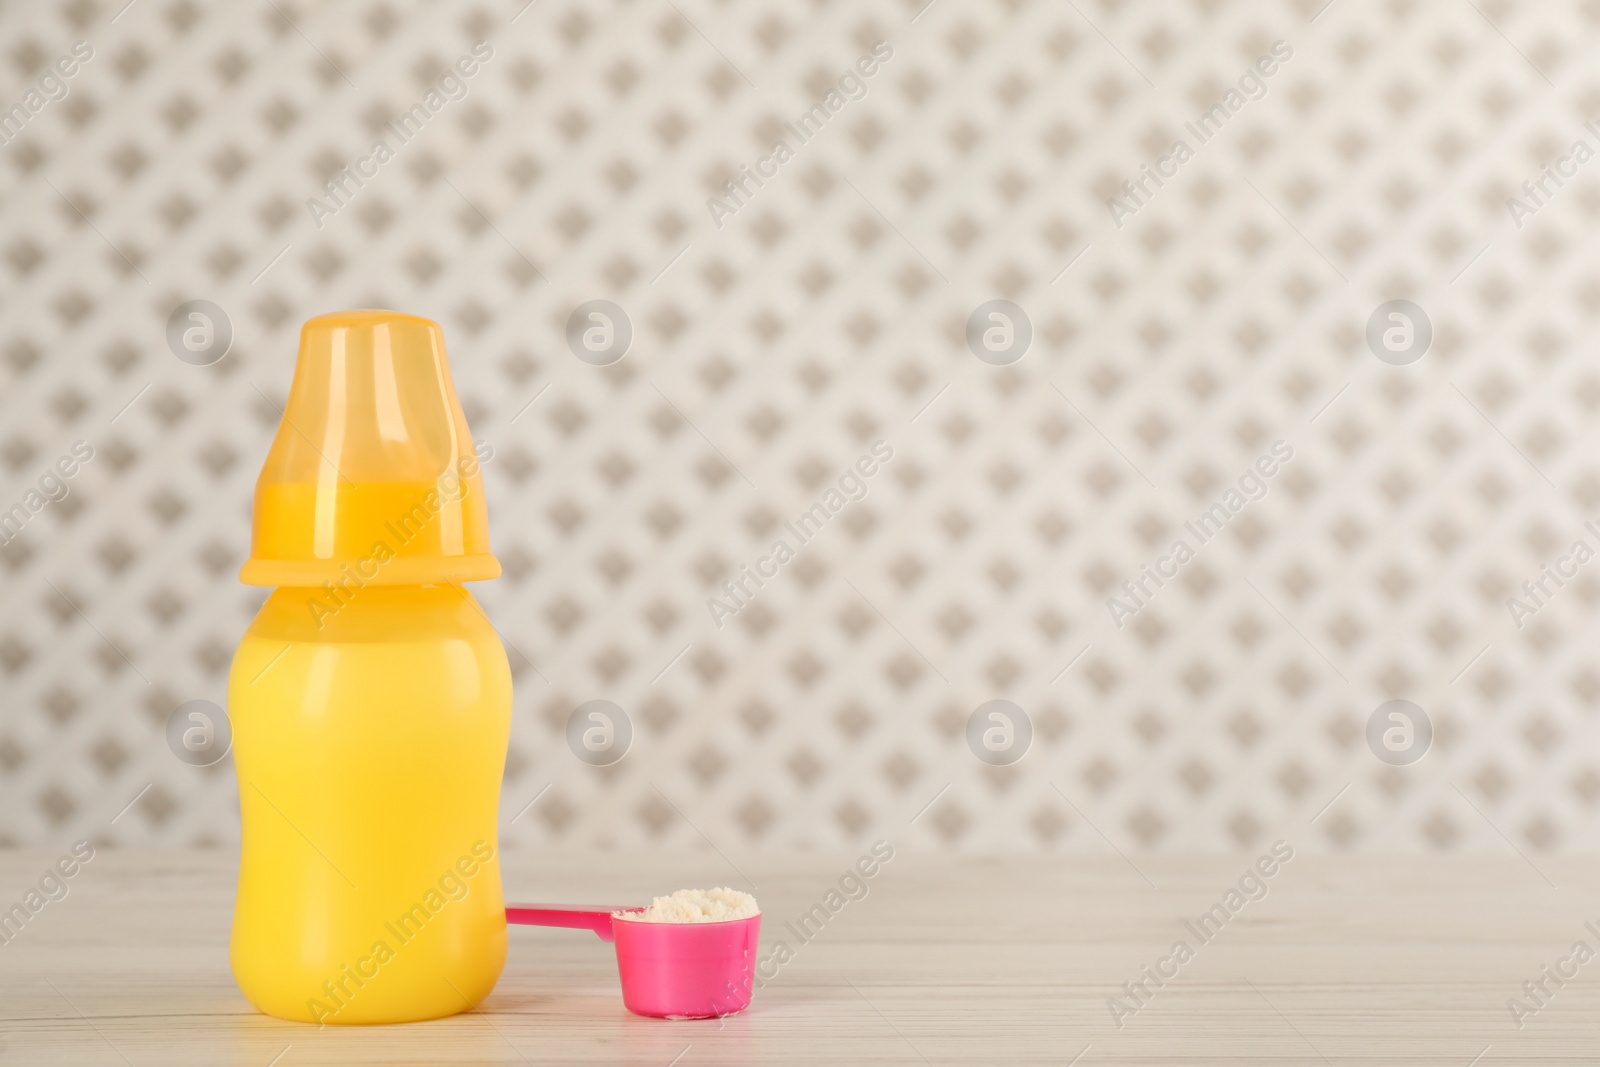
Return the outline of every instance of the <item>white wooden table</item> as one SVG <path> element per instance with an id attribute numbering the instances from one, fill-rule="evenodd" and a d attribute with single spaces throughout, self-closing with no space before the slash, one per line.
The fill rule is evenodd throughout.
<path id="1" fill-rule="evenodd" d="M 718 1022 L 667 1022 L 630 1016 L 621 1006 L 610 948 L 585 932 L 513 928 L 507 971 L 481 1011 L 431 1023 L 381 1028 L 311 1028 L 255 1014 L 233 985 L 226 958 L 235 856 L 229 852 L 102 852 L 0 952 L 0 1064 L 208 1065 L 597 1063 L 689 1067 L 705 1064 L 1409 1064 L 1600 1063 L 1600 958 L 1586 964 L 1517 1030 L 1506 1003 L 1581 939 L 1600 952 L 1600 878 L 1600 861 L 1506 858 L 1422 859 L 1294 859 L 1207 944 L 1185 926 L 1220 900 L 1253 859 L 1136 858 L 1141 873 L 1117 856 L 968 859 L 912 854 L 903 849 L 871 883 L 868 897 L 848 905 L 761 990 L 747 1014 Z M 506 856 L 508 897 L 545 900 L 638 899 L 686 885 L 737 881 L 721 856 L 705 853 Z M 763 955 L 790 921 L 823 897 L 854 855 L 732 859 L 754 882 L 764 912 Z M 1195 954 L 1118 1029 L 1106 1003 L 1181 938 Z M 0 851 L 0 908 L 18 900 L 58 852 Z"/>

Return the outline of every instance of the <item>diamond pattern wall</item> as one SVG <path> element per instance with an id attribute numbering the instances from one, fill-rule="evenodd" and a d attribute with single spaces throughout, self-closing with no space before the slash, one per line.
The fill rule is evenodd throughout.
<path id="1" fill-rule="evenodd" d="M 1598 135 L 1600 6 L 1503 3 L 915 0 L 327 3 L 73 2 L 1 8 L 0 506 L 26 518 L 0 548 L 0 842 L 225 843 L 238 833 L 231 761 L 200 768 L 173 757 L 165 726 L 185 700 L 224 702 L 228 661 L 263 592 L 239 585 L 254 480 L 287 393 L 299 322 L 336 307 L 391 306 L 440 320 L 484 466 L 501 579 L 474 589 L 506 639 L 518 692 L 502 819 L 507 846 L 709 841 L 722 849 L 837 847 L 888 837 L 932 848 L 1223 851 L 1283 836 L 1329 850 L 1592 850 L 1600 792 L 1593 643 L 1600 570 L 1558 562 L 1600 517 L 1594 344 L 1600 261 L 1584 238 L 1600 214 Z M 729 618 L 707 609 L 724 588 L 881 440 L 892 453 L 853 500 Z M 574 707 L 612 700 L 633 722 L 632 748 L 608 767 L 581 761 L 564 738 Z M 167 318 L 186 300 L 213 301 L 233 328 L 228 354 L 206 366 L 174 356 Z M 567 318 L 591 299 L 620 306 L 634 330 L 627 356 L 604 367 L 577 358 Z M 1000 698 L 1024 710 L 1032 740 L 1020 761 L 989 763 L 970 739 L 974 708 Z M 1389 699 L 1414 701 L 1433 728 L 1424 759 L 1386 762 L 1368 720 Z M 1422 358 L 1392 361 L 1371 340 L 1375 309 L 1411 300 L 1432 329 Z M 1017 306 L 1032 335 L 1020 360 L 983 360 L 981 304 Z M 1291 454 L 1211 539 L 1188 531 L 1278 444 Z M 433 91 L 441 105 L 405 140 L 390 125 Z M 1143 577 L 1182 539 L 1194 553 L 1162 583 Z M 79 441 L 93 458 L 54 480 Z M 450 73 L 484 41 L 472 76 Z"/>

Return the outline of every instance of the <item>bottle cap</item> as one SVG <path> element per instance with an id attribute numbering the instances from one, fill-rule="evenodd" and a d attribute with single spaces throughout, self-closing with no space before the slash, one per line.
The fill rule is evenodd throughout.
<path id="1" fill-rule="evenodd" d="M 428 584 L 482 580 L 499 576 L 502 568 L 489 550 L 486 508 L 478 458 L 453 385 L 440 327 L 434 321 L 384 310 L 357 310 L 321 315 L 304 323 L 289 399 L 255 488 L 252 551 L 239 576 L 246 584 L 276 586 Z"/>

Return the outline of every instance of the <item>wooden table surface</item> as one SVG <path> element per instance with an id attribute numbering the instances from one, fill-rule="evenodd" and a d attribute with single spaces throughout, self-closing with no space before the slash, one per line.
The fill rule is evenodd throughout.
<path id="1" fill-rule="evenodd" d="M 1600 1063 L 1600 959 L 1580 964 L 1568 955 L 1577 940 L 1599 952 L 1600 861 L 1507 858 L 1294 858 L 1265 881 L 1267 896 L 1247 903 L 1205 943 L 1188 927 L 1235 886 L 1256 857 L 1216 858 L 1075 857 L 961 858 L 900 852 L 870 883 L 867 897 L 848 904 L 757 993 L 749 1013 L 721 1021 L 671 1022 L 633 1017 L 622 1008 L 610 948 L 585 932 L 513 928 L 505 975 L 479 1011 L 429 1023 L 368 1029 L 287 1024 L 255 1013 L 233 986 L 226 957 L 235 857 L 232 853 L 102 851 L 72 880 L 68 897 L 48 904 L 0 952 L 0 1064 L 210 1065 L 595 1063 L 685 1067 L 707 1064 L 1409 1064 Z M 638 899 L 679 886 L 728 881 L 731 862 L 752 880 L 764 911 L 763 956 L 792 920 L 822 898 L 856 856 L 724 857 L 706 853 L 505 856 L 508 898 L 553 900 Z M 1156 967 L 1181 939 L 1193 955 L 1167 980 L 1117 1026 L 1107 1005 L 1146 966 Z M 0 909 L 20 899 L 56 853 L 0 851 Z M 1536 1004 L 1522 988 L 1557 967 L 1577 973 Z M 1506 1002 L 1514 995 L 1540 1010 L 1515 1022 Z"/>

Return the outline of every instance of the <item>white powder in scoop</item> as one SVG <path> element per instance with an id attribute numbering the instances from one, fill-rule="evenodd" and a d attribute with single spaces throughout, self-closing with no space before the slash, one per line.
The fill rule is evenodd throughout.
<path id="1" fill-rule="evenodd" d="M 760 913 L 755 899 L 747 893 L 724 887 L 707 890 L 689 889 L 679 890 L 668 896 L 656 897 L 650 906 L 642 911 L 627 911 L 614 913 L 616 918 L 633 921 L 665 923 L 695 923 L 718 922 L 750 918 Z"/>

